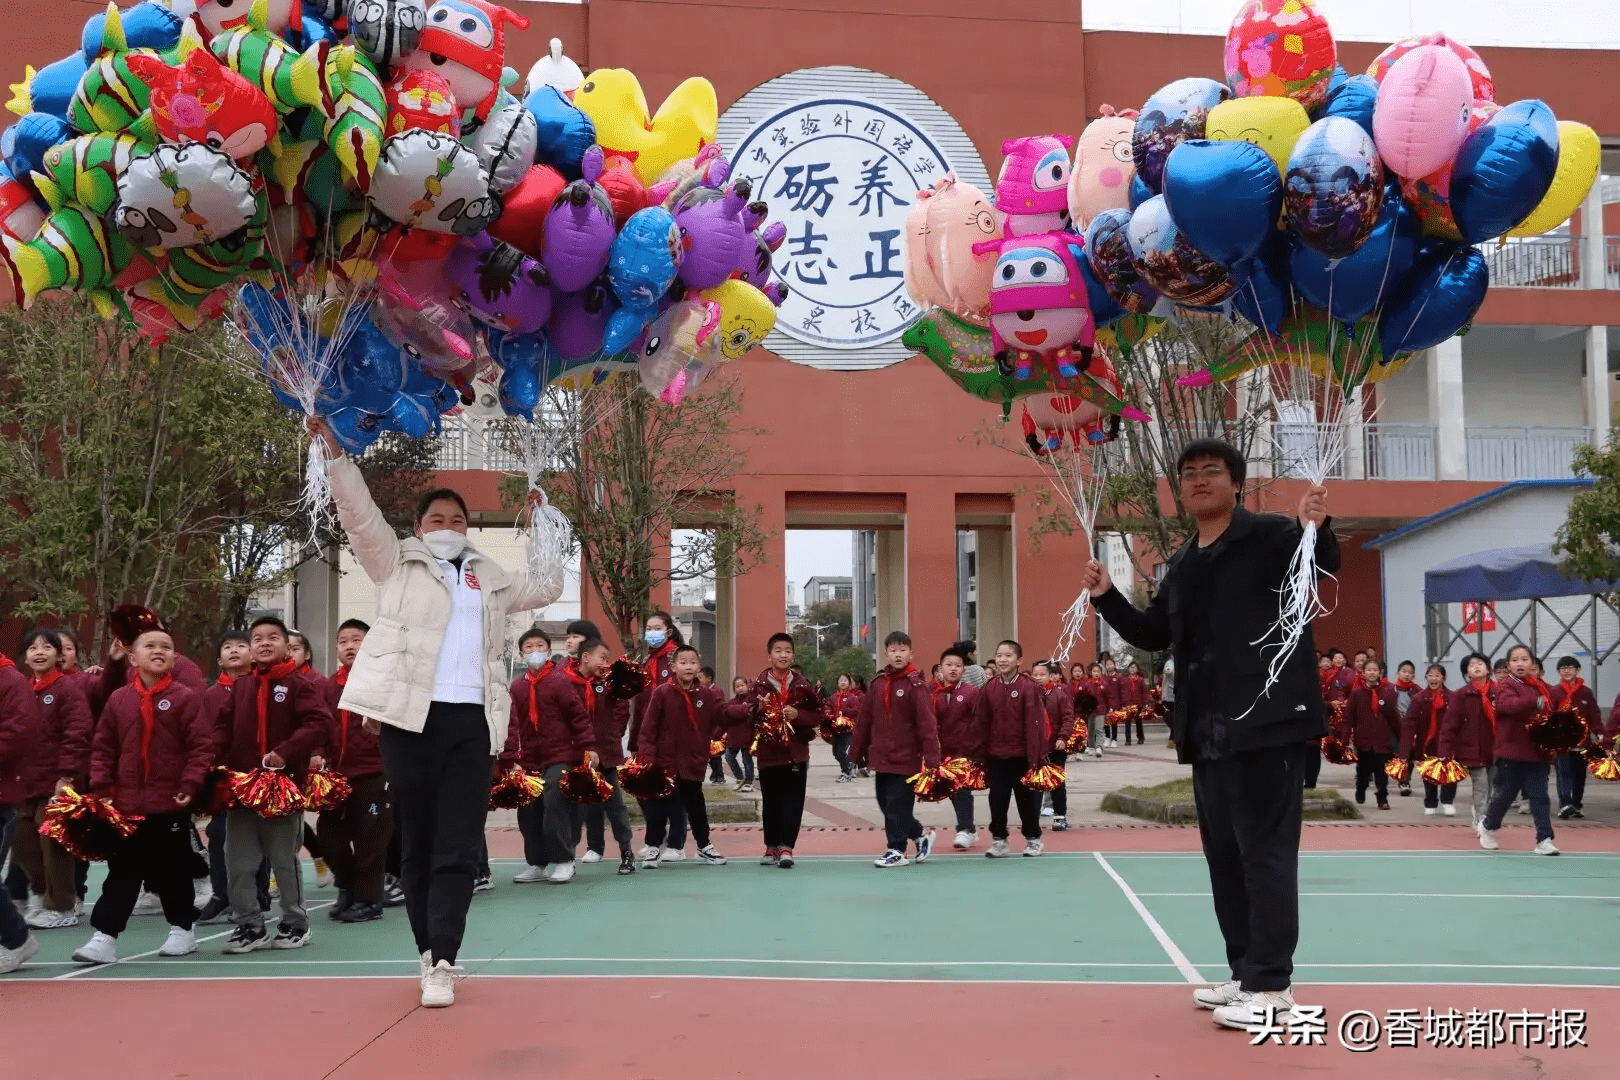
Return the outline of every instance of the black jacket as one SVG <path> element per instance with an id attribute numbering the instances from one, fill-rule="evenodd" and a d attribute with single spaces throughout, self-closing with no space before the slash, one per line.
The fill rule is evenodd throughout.
<path id="1" fill-rule="evenodd" d="M 1313 637 L 1308 626 L 1266 698 L 1259 697 L 1267 679 L 1268 656 L 1253 642 L 1263 637 L 1278 619 L 1281 588 L 1303 529 L 1295 519 L 1238 509 L 1229 528 L 1197 560 L 1209 570 L 1196 582 L 1185 564 L 1197 538 L 1190 539 L 1171 559 L 1160 587 L 1145 612 L 1138 610 L 1115 588 L 1092 600 L 1100 615 L 1127 641 L 1146 650 L 1172 649 L 1178 683 L 1171 726 L 1182 763 L 1193 761 L 1188 733 L 1197 680 L 1185 636 L 1193 606 L 1204 605 L 1216 612 L 1214 702 L 1201 704 L 1223 717 L 1230 753 L 1296 743 L 1327 733 Z M 1320 571 L 1337 572 L 1341 556 L 1329 521 L 1317 532 L 1316 561 Z"/>

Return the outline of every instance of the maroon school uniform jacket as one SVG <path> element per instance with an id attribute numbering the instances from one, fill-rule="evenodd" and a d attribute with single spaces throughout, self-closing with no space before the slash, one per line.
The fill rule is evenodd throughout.
<path id="1" fill-rule="evenodd" d="M 539 772 L 554 764 L 579 765 L 586 753 L 596 748 L 596 734 L 581 698 L 555 663 L 550 661 L 535 672 L 526 671 L 509 686 L 511 703 L 507 740 L 499 757 L 502 762 L 521 764 L 526 771 Z"/>
<path id="2" fill-rule="evenodd" d="M 1136 676 L 1126 675 L 1123 680 L 1123 705 L 1134 707 L 1144 712 L 1150 708 L 1151 702 L 1146 680 L 1140 675 Z"/>
<path id="3" fill-rule="evenodd" d="M 91 789 L 98 796 L 111 797 L 117 809 L 126 816 L 184 812 L 174 800 L 179 793 L 195 797 L 205 776 L 215 760 L 215 730 L 203 712 L 201 695 L 175 680 L 163 689 L 152 694 L 150 716 L 143 714 L 141 693 L 131 684 L 118 689 L 109 697 L 95 731 L 91 764 Z"/>
<path id="4" fill-rule="evenodd" d="M 1105 715 L 1122 707 L 1123 689 L 1123 677 L 1117 674 L 1104 674 L 1098 681 L 1099 690 L 1098 695 L 1100 710 Z"/>
<path id="5" fill-rule="evenodd" d="M 8 657 L 0 657 L 0 806 L 19 805 L 31 797 L 30 792 L 35 785 L 33 752 L 42 737 L 42 724 L 37 701 L 28 678 L 20 672 Z"/>
<path id="6" fill-rule="evenodd" d="M 734 697 L 723 706 L 722 711 L 724 726 L 724 741 L 728 749 L 747 751 L 752 743 L 753 735 L 753 709 L 748 693 L 743 693 Z"/>
<path id="7" fill-rule="evenodd" d="M 980 689 L 959 681 L 954 687 L 937 686 L 931 694 L 942 757 L 963 757 L 982 762 L 986 755 L 986 750 L 976 716 Z"/>
<path id="8" fill-rule="evenodd" d="M 866 694 L 858 690 L 848 691 L 838 691 L 827 701 L 824 712 L 828 719 L 843 717 L 857 723 L 865 708 Z"/>
<path id="9" fill-rule="evenodd" d="M 95 725 L 81 680 L 54 671 L 43 680 L 35 679 L 32 684 L 38 705 L 42 727 L 42 736 L 35 758 L 35 783 L 33 798 L 52 796 L 57 779 L 67 779 L 80 791 L 86 790 L 89 778 L 92 740 Z"/>
<path id="10" fill-rule="evenodd" d="M 98 677 L 89 677 L 85 684 L 92 714 L 98 717 L 113 692 L 125 685 L 134 677 L 134 669 L 126 657 L 116 660 L 108 659 Z M 191 659 L 176 653 L 172 673 L 174 680 L 200 695 L 208 688 L 202 671 Z"/>
<path id="11" fill-rule="evenodd" d="M 1527 727 L 1541 711 L 1536 704 L 1542 692 L 1535 686 L 1508 675 L 1497 684 L 1495 700 L 1496 720 L 1494 753 L 1497 760 L 1510 760 L 1531 762 L 1550 761 L 1552 756 L 1544 753 L 1529 738 Z"/>
<path id="12" fill-rule="evenodd" d="M 332 715 L 332 723 L 327 742 L 327 763 L 333 771 L 349 777 L 379 776 L 383 771 L 379 735 L 367 731 L 364 726 L 364 717 L 346 710 L 339 710 L 338 705 L 349 676 L 351 665 L 343 665 L 329 678 L 321 680 L 325 692 L 327 705 Z"/>
<path id="13" fill-rule="evenodd" d="M 1439 741 L 1451 695 L 1444 687 L 1437 691 L 1431 691 L 1426 686 L 1412 694 L 1406 713 L 1402 719 L 1400 756 L 1410 759 L 1422 759 L 1438 754 Z"/>
<path id="14" fill-rule="evenodd" d="M 924 676 L 915 666 L 909 666 L 900 672 L 887 668 L 872 680 L 854 731 L 849 753 L 851 761 L 864 762 L 875 772 L 911 776 L 925 768 L 938 766 L 941 754 L 939 734 L 930 691 Z"/>
<path id="15" fill-rule="evenodd" d="M 652 691 L 642 729 L 638 758 L 648 760 L 674 778 L 691 781 L 701 781 L 707 773 L 710 741 L 723 733 L 722 692 L 713 687 L 705 688 L 695 684 L 691 690 L 684 690 L 673 680 Z"/>
<path id="16" fill-rule="evenodd" d="M 792 737 L 786 745 L 775 741 L 761 741 L 756 756 L 758 767 L 763 768 L 808 762 L 810 742 L 816 737 L 820 717 L 812 714 L 810 705 L 797 704 L 798 718 L 792 725 Z M 763 715 L 762 710 L 766 702 L 783 697 L 781 685 L 772 678 L 772 668 L 766 668 L 754 681 L 750 688 L 749 695 L 756 732 Z M 808 702 L 814 699 L 814 690 L 806 678 L 798 672 L 790 672 L 786 696 L 790 701 Z"/>
<path id="17" fill-rule="evenodd" d="M 1348 667 L 1335 668 L 1324 684 L 1323 695 L 1324 701 L 1331 702 L 1348 698 L 1355 681 L 1355 673 Z"/>
<path id="18" fill-rule="evenodd" d="M 1032 766 L 1045 761 L 1047 715 L 1040 689 L 1028 675 L 1019 674 L 1009 684 L 996 674 L 980 690 L 976 716 L 988 757 L 1028 759 Z"/>
<path id="19" fill-rule="evenodd" d="M 1397 748 L 1400 735 L 1400 721 L 1396 688 L 1387 680 L 1381 680 L 1376 689 L 1362 684 L 1351 691 L 1346 709 L 1346 739 L 1357 749 L 1382 754 L 1393 754 Z"/>
<path id="20" fill-rule="evenodd" d="M 1492 716 L 1497 685 L 1488 679 L 1480 686 L 1470 681 L 1451 693 L 1441 727 L 1438 750 L 1441 757 L 1450 758 L 1469 768 L 1489 767 L 1495 759 L 1495 722 Z"/>
<path id="21" fill-rule="evenodd" d="M 1062 740 L 1065 745 L 1074 729 L 1075 718 L 1073 697 L 1065 683 L 1051 683 L 1043 693 L 1048 720 L 1046 731 L 1046 749 L 1051 750 L 1055 740 Z"/>
<path id="22" fill-rule="evenodd" d="M 1620 734 L 1620 695 L 1617 695 L 1615 702 L 1612 706 L 1607 723 L 1604 729 L 1603 737 L 1605 744 L 1612 748 Z"/>
<path id="23" fill-rule="evenodd" d="M 629 720 L 629 701 L 611 696 L 602 673 L 587 681 L 579 672 L 577 659 L 568 659 L 562 669 L 563 675 L 578 698 L 591 722 L 594 740 L 593 747 L 599 756 L 601 769 L 616 768 L 624 763 L 623 741 Z"/>
<path id="24" fill-rule="evenodd" d="M 644 688 L 632 701 L 632 719 L 630 724 L 628 744 L 632 754 L 639 748 L 639 733 L 653 689 L 672 681 L 674 656 L 679 647 L 673 640 L 668 640 L 641 664 L 645 679 Z"/>
<path id="25" fill-rule="evenodd" d="M 235 680 L 230 697 L 215 721 L 219 763 L 233 770 L 246 772 L 259 767 L 266 753 L 275 752 L 285 761 L 286 776 L 302 787 L 311 754 L 324 752 L 333 723 L 325 687 L 314 678 L 295 672 L 289 660 L 265 674 L 255 669 Z"/>
<path id="26" fill-rule="evenodd" d="M 1603 729 L 1602 719 L 1595 696 L 1589 687 L 1578 679 L 1572 688 L 1561 681 L 1550 686 L 1552 692 L 1551 703 L 1554 712 L 1564 708 L 1567 700 L 1570 708 L 1587 723 L 1590 741 L 1600 741 Z"/>

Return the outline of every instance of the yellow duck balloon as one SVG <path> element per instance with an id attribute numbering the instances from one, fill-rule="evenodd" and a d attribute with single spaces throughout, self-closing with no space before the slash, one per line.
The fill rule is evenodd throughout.
<path id="1" fill-rule="evenodd" d="M 718 107 L 714 86 L 705 78 L 691 77 L 677 86 L 650 117 L 646 97 L 635 75 L 626 69 L 602 69 L 592 72 L 573 94 L 573 104 L 589 116 L 594 125 L 598 142 L 608 156 L 620 156 L 630 161 L 643 184 L 653 185 L 671 164 L 693 156 L 717 137 Z"/>

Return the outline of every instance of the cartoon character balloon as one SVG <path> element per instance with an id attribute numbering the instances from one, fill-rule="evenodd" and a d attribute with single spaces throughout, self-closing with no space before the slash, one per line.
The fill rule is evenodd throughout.
<path id="1" fill-rule="evenodd" d="M 1132 109 L 1117 113 L 1111 105 L 1103 104 L 1099 118 L 1090 122 L 1081 134 L 1076 147 L 1067 200 L 1071 219 L 1075 227 L 1083 230 L 1099 212 L 1112 208 L 1128 208 L 1130 183 L 1136 173 L 1131 151 L 1131 142 L 1137 111 Z"/>
<path id="2" fill-rule="evenodd" d="M 696 391 L 705 377 L 723 358 L 719 349 L 720 305 L 715 301 L 689 300 L 677 303 L 650 324 L 640 342 L 639 365 L 643 388 L 667 404 L 679 405 L 686 395 Z"/>
<path id="3" fill-rule="evenodd" d="M 1416 178 L 1428 174 L 1452 159 L 1467 132 L 1473 93 L 1468 68 L 1456 54 L 1440 45 L 1422 45 L 1399 57 L 1381 79 L 1373 119 L 1374 136 L 1383 162 L 1401 177 Z"/>
<path id="4" fill-rule="evenodd" d="M 1192 77 L 1173 81 L 1151 95 L 1143 107 L 1133 129 L 1132 150 L 1136 181 L 1140 181 L 1149 193 L 1161 192 L 1164 163 L 1175 146 L 1186 138 L 1205 138 L 1208 113 L 1213 107 L 1231 96 L 1230 90 L 1223 84 L 1207 78 Z"/>
<path id="5" fill-rule="evenodd" d="M 1227 268 L 1194 246 L 1177 227 L 1163 195 L 1146 201 L 1133 212 L 1126 231 L 1132 260 L 1145 280 L 1165 296 L 1185 305 L 1199 307 L 1217 305 L 1234 291 L 1239 283 Z"/>
<path id="6" fill-rule="evenodd" d="M 507 26 L 527 29 L 530 20 L 503 7 L 480 0 L 437 0 L 426 12 L 426 22 L 416 49 L 402 59 L 405 67 L 436 71 L 448 81 L 460 109 L 483 121 L 497 104 L 502 86 Z"/>
<path id="7" fill-rule="evenodd" d="M 672 214 L 660 207 L 649 207 L 632 216 L 613 242 L 607 271 L 610 284 L 619 302 L 619 308 L 609 320 L 604 336 L 603 348 L 610 354 L 626 350 L 656 313 L 658 304 L 676 278 L 684 255 L 681 230 Z"/>
<path id="8" fill-rule="evenodd" d="M 1005 158 L 996 181 L 996 206 L 1006 217 L 1004 232 L 1009 237 L 1039 234 L 1065 228 L 1069 223 L 1068 192 L 1070 165 L 1068 150 L 1074 143 L 1069 135 L 1055 134 L 1019 138 L 1004 142 L 1002 148 Z"/>
<path id="9" fill-rule="evenodd" d="M 115 225 L 127 241 L 136 246 L 150 248 L 172 248 L 211 243 L 244 228 L 258 209 L 253 178 L 225 153 L 195 142 L 183 145 L 161 145 L 146 156 L 133 160 L 119 179 Z"/>
<path id="10" fill-rule="evenodd" d="M 350 31 L 361 51 L 384 71 L 391 69 L 401 58 L 418 49 L 427 21 L 427 5 L 425 0 L 347 0 L 345 11 Z"/>
<path id="11" fill-rule="evenodd" d="M 1306 247 L 1329 258 L 1345 258 L 1361 246 L 1378 220 L 1385 176 L 1373 141 L 1362 128 L 1349 118 L 1332 116 L 1314 123 L 1299 139 L 1289 160 L 1284 199 L 1290 228 Z"/>
<path id="12" fill-rule="evenodd" d="M 1035 360 L 1041 360 L 1064 379 L 1075 378 L 1090 361 L 1094 340 L 1094 328 L 1084 281 L 1077 263 L 1082 251 L 1076 239 L 1057 232 L 1008 241 L 997 258 L 990 294 L 990 324 L 996 353 L 1011 356 L 1015 379 L 1030 379 Z"/>
<path id="13" fill-rule="evenodd" d="M 1430 45 L 1440 46 L 1454 53 L 1469 70 L 1473 99 L 1485 101 L 1495 101 L 1494 81 L 1486 64 L 1473 49 L 1441 33 L 1431 33 L 1406 38 L 1391 45 L 1376 57 L 1366 70 L 1366 75 L 1380 83 L 1398 59 L 1417 48 Z"/>
<path id="14" fill-rule="evenodd" d="M 265 4 L 265 17 L 264 28 L 273 34 L 280 35 L 292 25 L 295 13 L 300 7 L 300 0 L 205 0 L 195 6 L 196 16 L 210 36 L 216 35 L 248 24 L 252 7 L 260 3 Z"/>
<path id="15" fill-rule="evenodd" d="M 545 242 L 541 259 L 557 288 L 565 292 L 575 292 L 583 289 L 598 277 L 606 267 L 616 234 L 613 208 L 606 193 L 595 181 L 602 171 L 603 157 L 600 148 L 593 148 L 584 155 L 583 178 L 567 185 L 557 197 L 543 224 Z"/>
<path id="16" fill-rule="evenodd" d="M 1299 102 L 1306 110 L 1315 110 L 1325 100 L 1336 63 L 1336 47 L 1326 19 L 1311 0 L 1246 0 L 1231 24 L 1225 44 L 1225 76 L 1232 93 L 1239 98 L 1258 96 L 1289 97 Z"/>
<path id="17" fill-rule="evenodd" d="M 401 226 L 466 236 L 482 231 L 500 212 L 499 200 L 490 193 L 488 179 L 474 154 L 451 136 L 412 129 L 386 139 L 368 195 L 376 209 Z"/>
<path id="18" fill-rule="evenodd" d="M 930 192 L 919 192 L 919 203 L 926 216 L 926 242 L 927 260 L 937 278 L 944 300 L 941 306 L 964 318 L 982 323 L 988 316 L 989 293 L 996 260 L 995 253 L 980 247 L 1001 237 L 1005 218 L 977 187 L 949 175 L 938 182 Z"/>
<path id="19" fill-rule="evenodd" d="M 691 157 L 717 137 L 718 107 L 714 86 L 706 79 L 696 77 L 683 80 L 669 95 L 654 113 L 649 115 L 646 97 L 635 75 L 624 69 L 597 69 L 573 92 L 573 104 L 588 116 L 594 125 L 597 141 L 610 156 L 620 156 L 632 160 L 643 183 L 652 186 L 672 163 Z"/>
<path id="20" fill-rule="evenodd" d="M 278 125 L 278 115 L 267 97 L 246 79 L 223 65 L 207 49 L 195 48 L 175 67 L 154 54 L 133 54 L 126 59 L 130 69 L 149 86 L 152 117 L 162 137 L 171 142 L 198 142 L 242 161 L 266 147 Z"/>
<path id="21" fill-rule="evenodd" d="M 486 324 L 520 334 L 531 334 L 540 330 L 550 316 L 552 301 L 549 276 L 538 261 L 485 232 L 463 241 L 445 262 L 445 276 L 453 290 L 452 297 L 464 304 L 473 316 Z"/>

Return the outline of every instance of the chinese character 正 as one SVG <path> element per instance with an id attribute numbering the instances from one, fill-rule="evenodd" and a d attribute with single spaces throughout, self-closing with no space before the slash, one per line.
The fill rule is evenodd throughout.
<path id="1" fill-rule="evenodd" d="M 850 275 L 850 281 L 887 278 L 904 278 L 903 270 L 892 265 L 900 257 L 901 252 L 896 242 L 900 233 L 898 229 L 868 232 L 869 239 L 877 242 L 879 249 L 875 252 L 869 250 L 864 253 L 865 272 Z M 877 255 L 880 265 L 874 266 L 874 254 Z"/>

